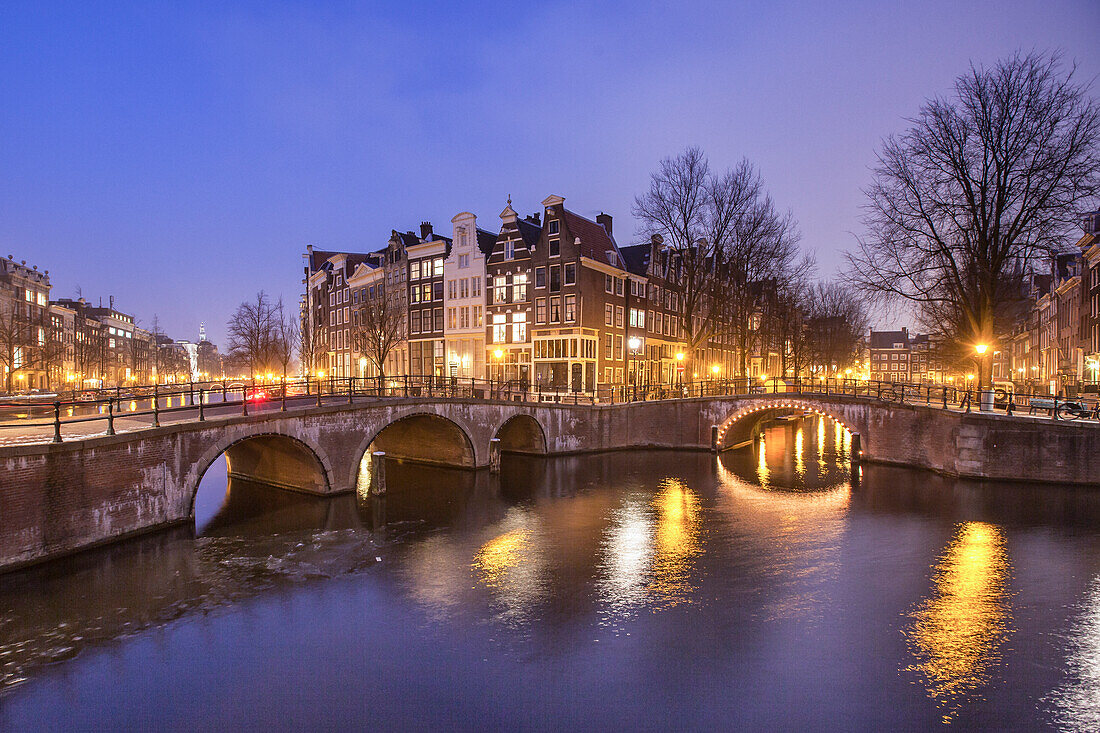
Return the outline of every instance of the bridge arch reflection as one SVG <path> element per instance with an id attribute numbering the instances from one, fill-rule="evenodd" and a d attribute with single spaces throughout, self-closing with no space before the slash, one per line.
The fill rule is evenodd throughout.
<path id="1" fill-rule="evenodd" d="M 818 415 L 829 419 L 837 424 L 848 434 L 861 433 L 865 445 L 867 441 L 865 426 L 857 425 L 839 410 L 830 409 L 819 403 L 778 394 L 772 399 L 763 400 L 743 406 L 728 415 L 718 426 L 717 447 L 719 451 L 746 445 L 752 441 L 754 435 L 761 424 L 786 415 L 809 414 Z"/>

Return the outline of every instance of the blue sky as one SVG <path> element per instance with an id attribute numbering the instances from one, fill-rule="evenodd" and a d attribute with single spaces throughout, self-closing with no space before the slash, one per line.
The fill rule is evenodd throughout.
<path id="1" fill-rule="evenodd" d="M 635 238 L 629 206 L 660 158 L 699 144 L 719 168 L 746 156 L 757 164 L 778 204 L 792 210 L 824 277 L 835 271 L 856 230 L 875 149 L 882 137 L 901 130 L 926 97 L 945 92 L 970 62 L 991 62 L 1018 49 L 1062 49 L 1084 79 L 1097 79 L 1100 4 L 1093 1 L 861 3 L 798 2 L 572 3 L 56 3 L 7 1 L 0 6 L 0 252 L 50 270 L 55 296 L 108 297 L 149 325 L 154 311 L 175 338 L 195 338 L 200 319 L 219 344 L 234 306 L 261 288 L 296 305 L 303 247 L 362 250 L 383 245 L 391 229 L 415 230 L 423 219 L 445 230 L 455 212 L 473 210 L 484 227 L 495 231 L 508 193 L 521 213 L 533 212 L 550 192 L 581 213 L 610 212 L 620 244 Z"/>

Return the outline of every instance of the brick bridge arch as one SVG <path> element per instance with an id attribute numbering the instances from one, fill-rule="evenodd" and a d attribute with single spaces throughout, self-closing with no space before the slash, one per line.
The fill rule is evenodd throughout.
<path id="1" fill-rule="evenodd" d="M 526 412 L 518 412 L 505 417 L 493 433 L 493 437 L 501 440 L 501 448 L 503 452 L 533 455 L 545 455 L 548 451 L 548 442 L 545 428 L 536 417 Z"/>
<path id="2" fill-rule="evenodd" d="M 182 494 L 179 499 L 186 502 L 186 510 L 181 516 L 193 516 L 195 500 L 200 482 L 213 463 L 224 454 L 227 461 L 227 472 L 282 487 L 314 493 L 328 493 L 333 490 L 334 466 L 326 451 L 310 436 L 296 431 L 292 433 L 279 426 L 268 423 L 258 423 L 251 426 L 240 425 L 222 433 L 194 461 L 184 477 Z"/>
<path id="3" fill-rule="evenodd" d="M 380 445 L 377 449 L 386 450 L 392 457 L 421 462 L 465 468 L 474 468 L 487 462 L 488 448 L 488 438 L 484 439 L 485 446 L 479 445 L 480 431 L 476 430 L 464 419 L 442 405 L 431 406 L 419 405 L 396 411 L 380 424 L 370 426 L 351 454 L 347 486 L 356 486 L 362 461 L 373 444 L 388 430 L 402 426 L 408 428 L 427 426 L 426 420 L 448 426 L 452 430 L 451 437 L 458 437 L 463 445 L 456 451 L 451 451 L 454 455 L 438 456 L 438 448 L 422 453 L 410 451 L 408 447 Z M 413 440 L 417 437 L 411 429 L 407 435 L 395 436 L 397 442 Z M 414 421 L 420 426 L 413 426 Z"/>
<path id="4" fill-rule="evenodd" d="M 852 433 L 860 433 L 863 446 L 868 444 L 866 406 L 837 403 L 827 400 L 790 396 L 779 393 L 774 395 L 736 405 L 718 426 L 717 446 L 719 450 L 743 444 L 751 440 L 756 426 L 767 419 L 796 411 L 810 412 L 830 418 Z"/>

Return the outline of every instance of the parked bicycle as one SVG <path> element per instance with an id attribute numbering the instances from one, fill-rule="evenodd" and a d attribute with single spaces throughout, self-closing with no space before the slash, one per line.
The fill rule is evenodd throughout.
<path id="1" fill-rule="evenodd" d="M 1064 420 L 1075 420 L 1080 418 L 1100 420 L 1100 401 L 1096 406 L 1091 408 L 1083 402 L 1075 400 L 1069 400 L 1059 403 L 1057 410 L 1057 418 Z"/>

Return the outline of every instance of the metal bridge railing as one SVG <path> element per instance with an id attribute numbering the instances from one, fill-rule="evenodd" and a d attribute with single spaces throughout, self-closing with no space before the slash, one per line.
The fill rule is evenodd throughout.
<path id="1" fill-rule="evenodd" d="M 1057 420 L 1100 420 L 1100 402 L 1095 398 L 1070 398 L 1037 393 L 1020 393 L 997 389 L 978 392 L 953 386 L 861 380 L 844 378 L 741 378 L 697 380 L 682 384 L 607 384 L 585 391 L 518 380 L 490 380 L 429 375 L 404 375 L 392 377 L 341 377 L 289 379 L 274 382 L 230 380 L 81 391 L 64 399 L 0 399 L 0 441 L 22 429 L 22 438 L 41 438 L 61 443 L 67 427 L 100 422 L 103 434 L 113 435 L 120 420 L 127 428 L 159 427 L 163 418 L 174 422 L 205 421 L 209 414 L 221 416 L 363 401 L 412 398 L 494 400 L 574 404 L 606 404 L 779 393 L 808 396 L 841 396 L 889 403 L 910 404 L 969 412 L 981 409 L 1010 415 L 1038 415 Z"/>

